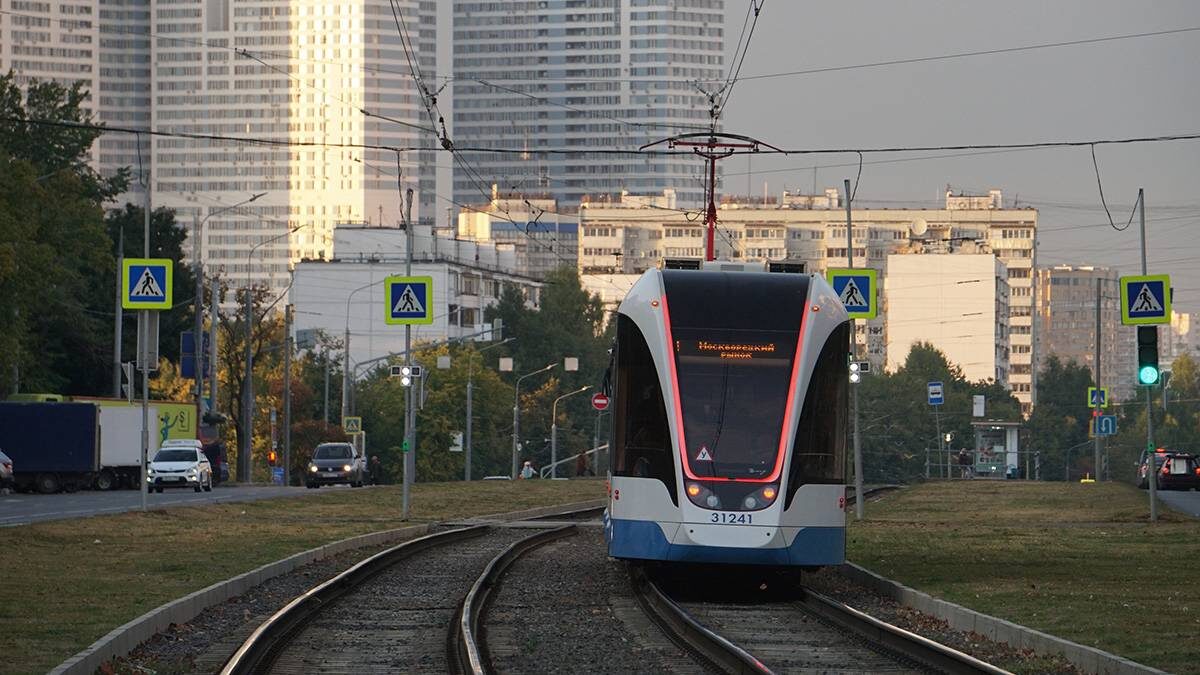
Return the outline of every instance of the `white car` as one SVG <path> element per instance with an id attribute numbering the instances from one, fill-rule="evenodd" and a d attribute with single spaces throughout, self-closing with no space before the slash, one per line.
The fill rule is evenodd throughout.
<path id="1" fill-rule="evenodd" d="M 212 490 L 213 479 L 211 466 L 205 454 L 198 447 L 176 446 L 168 446 L 160 449 L 147 469 L 147 486 L 151 491 L 162 493 L 164 488 L 179 487 L 191 487 L 197 492 Z"/>

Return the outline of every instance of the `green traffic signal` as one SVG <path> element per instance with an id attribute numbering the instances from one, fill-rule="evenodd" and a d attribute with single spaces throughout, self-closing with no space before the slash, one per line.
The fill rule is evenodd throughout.
<path id="1" fill-rule="evenodd" d="M 1138 377 L 1139 379 L 1139 383 L 1143 385 L 1151 385 L 1156 384 L 1159 378 L 1159 372 L 1157 368 L 1150 366 L 1144 366 L 1140 368 Z"/>
<path id="2" fill-rule="evenodd" d="M 1158 333 L 1157 326 L 1151 325 L 1142 325 L 1137 328 L 1138 384 L 1148 386 L 1157 384 L 1160 377 L 1158 347 Z"/>

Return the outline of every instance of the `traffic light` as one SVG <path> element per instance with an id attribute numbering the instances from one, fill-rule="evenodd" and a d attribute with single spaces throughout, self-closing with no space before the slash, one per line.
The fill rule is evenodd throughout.
<path id="1" fill-rule="evenodd" d="M 1158 347 L 1158 333 L 1157 326 L 1151 325 L 1141 325 L 1137 327 L 1138 385 L 1151 386 L 1158 383 L 1160 377 Z"/>
<path id="2" fill-rule="evenodd" d="M 267 460 L 269 465 L 273 466 L 276 464 L 278 457 L 276 450 L 270 450 L 267 454 Z"/>

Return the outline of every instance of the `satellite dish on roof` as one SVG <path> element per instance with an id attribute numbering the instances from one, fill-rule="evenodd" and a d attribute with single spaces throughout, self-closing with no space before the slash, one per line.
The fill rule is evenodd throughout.
<path id="1" fill-rule="evenodd" d="M 928 224 L 926 220 L 922 218 L 916 218 L 911 225 L 911 233 L 916 236 L 923 236 L 928 230 Z"/>

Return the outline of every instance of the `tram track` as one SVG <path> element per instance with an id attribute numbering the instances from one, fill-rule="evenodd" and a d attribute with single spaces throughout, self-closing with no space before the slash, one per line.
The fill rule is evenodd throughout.
<path id="1" fill-rule="evenodd" d="M 674 597 L 683 594 L 662 588 L 644 569 L 635 566 L 630 569 L 639 602 L 655 622 L 671 639 L 720 673 L 760 673 L 863 672 L 972 674 L 1000 675 L 1008 672 L 951 648 L 886 623 L 808 589 L 795 589 L 792 597 L 749 602 L 715 601 Z"/>
<path id="2" fill-rule="evenodd" d="M 479 636 L 477 618 L 504 569 L 522 554 L 547 541 L 575 533 L 575 525 L 546 524 L 546 529 L 530 534 L 528 529 L 490 523 L 448 529 L 401 544 L 366 558 L 340 574 L 302 594 L 262 623 L 227 661 L 221 673 L 406 672 L 447 672 L 456 667 L 455 643 L 460 641 L 464 615 L 475 618 L 468 635 Z M 486 648 L 473 646 L 480 666 L 487 673 Z M 432 633 L 444 635 L 443 639 L 430 639 Z"/>

